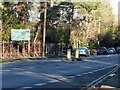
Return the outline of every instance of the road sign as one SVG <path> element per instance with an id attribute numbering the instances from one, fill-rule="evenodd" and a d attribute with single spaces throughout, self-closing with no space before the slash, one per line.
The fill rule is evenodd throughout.
<path id="1" fill-rule="evenodd" d="M 90 42 L 90 39 L 85 40 L 88 42 Z"/>
<path id="2" fill-rule="evenodd" d="M 30 30 L 28 29 L 12 29 L 11 32 L 11 40 L 30 40 Z"/>

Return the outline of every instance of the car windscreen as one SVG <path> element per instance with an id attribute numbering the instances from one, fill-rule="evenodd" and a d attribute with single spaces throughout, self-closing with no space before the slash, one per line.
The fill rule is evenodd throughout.
<path id="1" fill-rule="evenodd" d="M 105 50 L 105 48 L 98 48 L 98 50 Z"/>
<path id="2" fill-rule="evenodd" d="M 115 50 L 113 48 L 109 48 L 108 50 Z"/>
<path id="3" fill-rule="evenodd" d="M 78 50 L 86 50 L 86 48 L 78 48 Z"/>

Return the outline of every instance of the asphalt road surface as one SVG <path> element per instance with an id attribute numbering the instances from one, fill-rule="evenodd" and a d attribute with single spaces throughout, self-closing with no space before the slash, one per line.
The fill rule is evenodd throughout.
<path id="1" fill-rule="evenodd" d="M 120 64 L 119 58 L 120 60 L 120 55 L 116 54 L 117 55 L 109 55 L 91 56 L 86 58 L 86 60 L 82 61 L 71 61 L 63 62 L 60 60 L 64 58 L 58 58 L 48 59 L 29 61 L 20 61 L 9 63 L 3 63 L 2 65 L 2 69 L 0 74 L 2 74 L 2 87 L 3 89 L 12 88 L 20 90 L 20 89 L 24 89 L 43 88 L 78 88 L 80 89 L 88 87 L 103 79 L 104 77 L 102 76 L 107 75 L 109 75 L 112 70 L 114 71 L 114 69 L 118 68 L 118 64 Z M 118 82 L 114 85 L 119 88 Z M 114 72 L 112 72 L 113 76 L 115 75 Z M 98 85 L 97 83 L 96 85 Z"/>

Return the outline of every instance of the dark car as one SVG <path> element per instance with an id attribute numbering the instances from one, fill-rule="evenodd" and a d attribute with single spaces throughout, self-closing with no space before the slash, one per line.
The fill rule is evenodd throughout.
<path id="1" fill-rule="evenodd" d="M 117 53 L 120 54 L 120 47 L 118 48 L 117 49 Z"/>
<path id="2" fill-rule="evenodd" d="M 103 54 L 106 55 L 108 54 L 107 48 L 105 47 L 99 47 L 97 50 L 97 55 Z"/>
<path id="3" fill-rule="evenodd" d="M 108 48 L 108 54 L 115 54 L 116 52 L 115 48 Z"/>

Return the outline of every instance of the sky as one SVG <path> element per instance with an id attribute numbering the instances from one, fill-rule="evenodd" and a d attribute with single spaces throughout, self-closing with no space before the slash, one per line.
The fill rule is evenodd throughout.
<path id="1" fill-rule="evenodd" d="M 111 4 L 113 8 L 113 14 L 118 15 L 118 3 L 120 0 L 110 0 L 111 2 Z"/>

